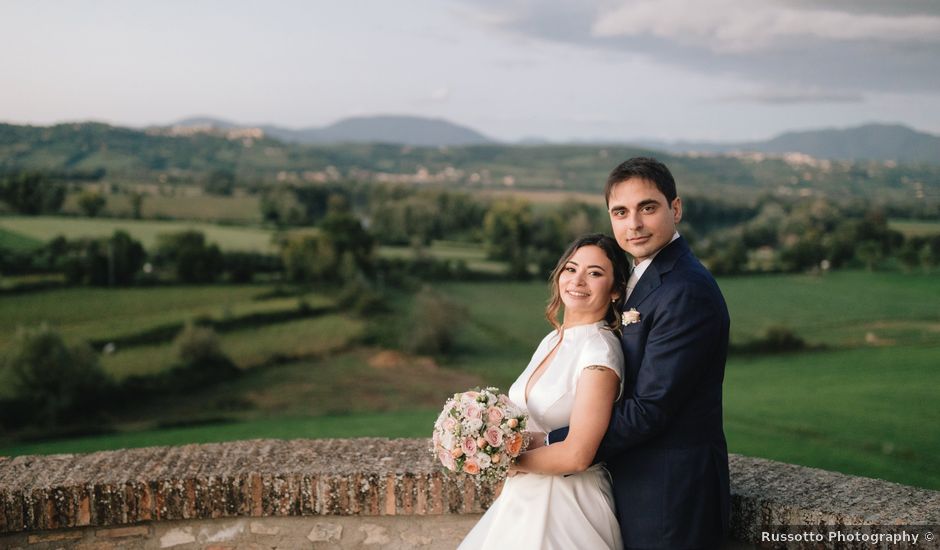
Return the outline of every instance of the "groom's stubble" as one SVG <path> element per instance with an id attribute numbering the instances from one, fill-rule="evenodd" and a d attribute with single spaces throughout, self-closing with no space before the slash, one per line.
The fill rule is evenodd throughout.
<path id="1" fill-rule="evenodd" d="M 665 196 L 652 181 L 640 178 L 630 178 L 612 186 L 608 200 L 608 211 L 614 236 L 621 248 L 633 257 L 635 262 L 639 263 L 654 255 L 671 241 L 676 231 L 676 226 L 682 216 L 681 198 L 677 197 L 670 204 Z"/>

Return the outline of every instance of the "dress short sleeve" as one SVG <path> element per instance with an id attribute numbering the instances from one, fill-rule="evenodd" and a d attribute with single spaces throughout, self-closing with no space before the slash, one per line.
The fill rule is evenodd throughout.
<path id="1" fill-rule="evenodd" d="M 609 368 L 620 378 L 620 388 L 617 399 L 619 400 L 623 389 L 624 358 L 620 341 L 616 334 L 604 328 L 600 328 L 595 332 L 589 335 L 585 340 L 579 354 L 576 371 L 578 377 L 584 368 L 595 365 Z"/>

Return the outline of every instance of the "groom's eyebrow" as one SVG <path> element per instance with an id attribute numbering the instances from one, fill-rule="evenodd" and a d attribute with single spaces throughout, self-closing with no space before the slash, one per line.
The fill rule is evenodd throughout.
<path id="1" fill-rule="evenodd" d="M 660 201 L 654 198 L 649 198 L 641 201 L 636 205 L 636 209 L 639 209 L 647 205 L 652 204 L 660 204 Z M 628 210 L 628 207 L 618 204 L 614 204 L 609 206 L 609 211 L 622 210 Z"/>

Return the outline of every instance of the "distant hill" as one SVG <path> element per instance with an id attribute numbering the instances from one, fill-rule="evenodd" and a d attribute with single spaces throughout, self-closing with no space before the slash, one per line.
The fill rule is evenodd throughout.
<path id="1" fill-rule="evenodd" d="M 455 146 L 491 144 L 495 141 L 470 128 L 452 123 L 446 120 L 409 116 L 384 116 L 374 116 L 347 118 L 322 128 L 291 129 L 273 125 L 263 125 L 253 126 L 261 129 L 269 137 L 290 143 L 317 144 L 340 143 L 390 143 L 417 146 Z M 194 128 L 209 127 L 221 130 L 227 130 L 252 126 L 239 124 L 224 120 L 207 117 L 193 117 L 176 122 L 172 126 L 178 128 Z"/>
<path id="2" fill-rule="evenodd" d="M 830 164 L 799 158 L 742 159 L 735 156 L 679 155 L 621 144 L 481 145 L 441 147 L 406 146 L 392 143 L 290 144 L 254 128 L 214 126 L 203 119 L 192 125 L 139 130 L 96 123 L 69 123 L 46 127 L 0 124 L 0 179 L 7 173 L 28 170 L 43 170 L 73 181 L 97 179 L 119 184 L 204 184 L 215 171 L 233 172 L 238 184 L 344 182 L 394 182 L 444 186 L 457 189 L 492 189 L 522 191 L 583 191 L 597 194 L 612 167 L 627 157 L 652 154 L 668 164 L 685 194 L 733 198 L 738 201 L 758 200 L 768 193 L 797 197 L 861 197 L 883 201 L 911 201 L 935 205 L 940 195 L 940 164 L 871 165 L 869 161 Z"/>
<path id="3" fill-rule="evenodd" d="M 824 159 L 895 161 L 906 163 L 940 164 L 940 136 L 917 131 L 903 125 L 869 124 L 857 127 L 844 129 L 824 129 L 784 133 L 771 139 L 763 141 L 728 143 L 700 142 L 642 142 L 646 146 L 675 153 L 699 152 L 706 153 L 727 153 L 737 151 L 745 151 L 778 154 L 797 152 Z"/>

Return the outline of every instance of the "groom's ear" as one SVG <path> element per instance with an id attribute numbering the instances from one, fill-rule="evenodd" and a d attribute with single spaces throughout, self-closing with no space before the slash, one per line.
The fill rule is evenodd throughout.
<path id="1" fill-rule="evenodd" d="M 680 223 L 682 216 L 682 208 L 681 197 L 676 197 L 673 201 L 671 207 L 673 211 L 674 217 L 674 223 Z"/>

